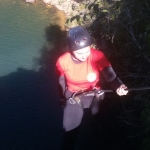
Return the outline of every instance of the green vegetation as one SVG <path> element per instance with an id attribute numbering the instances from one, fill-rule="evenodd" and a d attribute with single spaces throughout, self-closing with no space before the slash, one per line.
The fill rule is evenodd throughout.
<path id="1" fill-rule="evenodd" d="M 141 87 L 150 86 L 150 14 L 150 1 L 146 0 L 124 0 L 120 1 L 104 0 L 96 0 L 90 3 L 86 3 L 86 1 L 81 1 L 80 5 L 82 12 L 78 15 L 72 17 L 67 20 L 68 27 L 72 22 L 76 20 L 78 25 L 81 25 L 87 28 L 91 33 L 93 37 L 94 44 L 93 46 L 104 51 L 114 67 L 115 70 L 120 78 L 130 87 Z M 138 92 L 131 92 L 127 97 L 122 100 L 122 105 L 121 109 L 117 115 L 119 116 L 120 120 L 120 125 L 128 126 L 131 130 L 127 131 L 128 136 L 131 140 L 138 141 L 140 146 L 140 150 L 150 150 L 150 106 L 149 91 L 140 91 Z"/>
<path id="2" fill-rule="evenodd" d="M 109 59 L 115 71 L 122 81 L 129 87 L 143 87 L 150 86 L 150 15 L 150 1 L 146 0 L 123 0 L 119 1 L 107 0 L 94 0 L 89 1 L 84 1 L 80 2 L 79 7 L 72 8 L 79 12 L 74 16 L 72 11 L 72 17 L 67 19 L 66 24 L 67 27 L 71 27 L 76 25 L 80 25 L 85 27 L 89 30 L 92 35 L 93 39 L 93 46 L 103 51 Z M 143 150 L 150 150 L 150 98 L 149 89 L 144 91 L 139 91 L 131 92 L 126 96 L 119 98 L 113 95 L 110 96 L 112 101 L 109 102 L 111 114 L 114 114 L 118 121 L 120 127 L 122 131 L 124 131 L 129 141 L 135 145 L 136 145 L 136 149 Z M 52 25 L 46 29 L 46 36 L 48 44 L 43 47 L 41 51 L 42 55 L 40 62 L 43 68 L 49 68 L 46 70 L 52 70 L 49 67 L 49 63 L 53 58 L 58 56 L 58 50 L 65 51 L 66 46 L 66 42 L 64 37 L 66 34 L 66 32 L 61 30 L 60 26 Z M 97 134 L 97 135 L 101 135 L 103 131 L 99 131 L 95 129 Z M 103 80 L 104 89 L 106 85 L 107 87 L 105 80 Z"/>

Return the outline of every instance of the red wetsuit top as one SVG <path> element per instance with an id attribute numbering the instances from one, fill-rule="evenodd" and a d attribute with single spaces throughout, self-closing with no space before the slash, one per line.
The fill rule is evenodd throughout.
<path id="1" fill-rule="evenodd" d="M 98 88 L 100 88 L 100 71 L 101 71 L 106 67 L 111 66 L 110 62 L 108 60 L 102 52 L 98 50 L 90 48 L 91 52 L 90 56 L 86 59 L 86 61 L 79 63 L 75 63 L 72 58 L 70 53 L 68 52 L 64 53 L 63 55 L 59 57 L 56 63 L 56 72 L 58 76 L 65 76 L 67 87 L 69 91 L 74 92 L 78 92 L 76 91 L 91 89 L 96 86 Z"/>

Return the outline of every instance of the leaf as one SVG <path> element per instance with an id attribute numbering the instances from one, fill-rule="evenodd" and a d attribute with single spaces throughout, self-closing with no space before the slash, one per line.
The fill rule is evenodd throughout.
<path id="1" fill-rule="evenodd" d="M 111 16 L 114 21 L 115 18 L 115 14 L 112 14 Z"/>
<path id="2" fill-rule="evenodd" d="M 101 12 L 110 12 L 107 10 L 101 10 Z"/>

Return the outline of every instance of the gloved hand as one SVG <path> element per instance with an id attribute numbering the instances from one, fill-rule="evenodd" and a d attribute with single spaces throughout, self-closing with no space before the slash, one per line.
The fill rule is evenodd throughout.
<path id="1" fill-rule="evenodd" d="M 126 95 L 127 95 L 128 91 L 126 86 L 123 84 L 121 84 L 119 88 L 117 88 L 116 92 L 119 96 Z"/>

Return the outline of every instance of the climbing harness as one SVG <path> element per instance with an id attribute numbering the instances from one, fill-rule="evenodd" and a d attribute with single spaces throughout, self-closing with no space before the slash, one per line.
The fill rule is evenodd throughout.
<path id="1" fill-rule="evenodd" d="M 76 92 L 72 95 L 73 96 L 69 98 L 68 101 L 69 103 L 75 105 L 73 104 L 77 104 L 81 106 L 82 108 L 82 104 L 81 101 L 82 97 L 87 97 L 92 96 L 98 99 L 100 99 L 100 98 L 104 93 L 104 91 L 102 90 L 93 89 L 95 90 L 81 91 Z"/>

